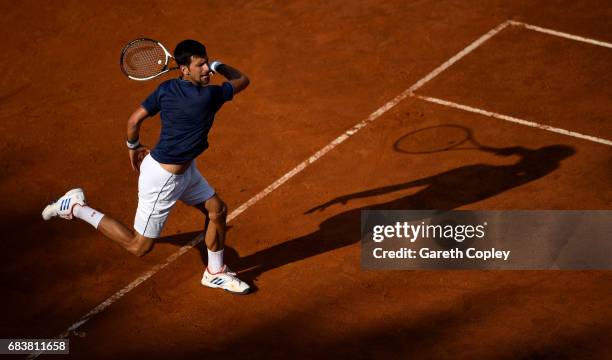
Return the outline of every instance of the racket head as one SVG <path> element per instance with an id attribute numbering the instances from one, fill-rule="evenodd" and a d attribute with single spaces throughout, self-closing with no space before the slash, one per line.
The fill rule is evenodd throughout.
<path id="1" fill-rule="evenodd" d="M 124 75 L 133 80 L 143 81 L 152 79 L 176 68 L 169 68 L 168 66 L 170 61 L 173 57 L 165 47 L 158 41 L 148 38 L 138 38 L 127 43 L 121 51 L 120 60 L 120 67 Z"/>
<path id="2" fill-rule="evenodd" d="M 472 132 L 469 128 L 463 126 L 452 124 L 446 124 L 427 127 L 415 130 L 404 135 L 395 142 L 393 147 L 396 151 L 408 154 L 427 154 L 451 150 L 455 149 L 463 144 L 469 143 L 476 144 L 473 139 Z"/>

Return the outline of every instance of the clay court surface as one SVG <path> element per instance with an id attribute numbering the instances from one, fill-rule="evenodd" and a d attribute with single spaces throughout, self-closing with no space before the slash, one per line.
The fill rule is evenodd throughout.
<path id="1" fill-rule="evenodd" d="M 119 70 L 118 55 L 125 42 L 142 35 L 160 40 L 171 48 L 184 37 L 204 41 L 210 54 L 246 72 L 253 84 L 221 110 L 210 135 L 211 147 L 198 160 L 198 166 L 232 211 L 424 77 L 487 32 L 510 19 L 611 44 L 612 5 L 605 1 L 338 1 L 317 3 L 303 0 L 242 2 L 156 2 L 21 1 L 4 4 L 0 21 L 3 37 L 0 86 L 0 205 L 2 229 L 0 338 L 52 338 L 60 335 L 96 307 L 197 237 L 204 223 L 198 212 L 179 203 L 164 229 L 164 237 L 145 258 L 136 258 L 79 221 L 42 221 L 40 213 L 45 204 L 74 186 L 84 187 L 89 205 L 132 225 L 137 199 L 137 176 L 131 171 L 125 146 L 126 118 L 163 78 L 147 82 L 129 81 Z M 360 266 L 359 213 L 361 209 L 612 209 L 612 146 L 531 127 L 407 96 L 365 127 L 230 221 L 226 262 L 257 290 L 243 298 L 200 286 L 203 264 L 200 246 L 190 250 L 69 333 L 71 357 L 90 359 L 140 355 L 149 358 L 221 356 L 225 358 L 322 358 L 523 359 L 607 358 L 612 350 L 612 272 L 603 271 L 363 271 Z M 612 49 L 510 25 L 416 90 L 417 94 L 611 141 L 612 137 Z M 472 150 L 415 155 L 394 151 L 395 142 L 409 132 L 445 123 L 469 128 L 480 143 L 493 147 L 522 147 L 534 154 L 531 160 Z M 569 146 L 575 154 L 561 160 L 541 155 L 537 150 L 550 145 Z M 153 146 L 159 131 L 159 117 L 145 121 L 140 139 Z M 312 213 L 307 211 L 342 196 L 348 199 Z M 428 185 L 384 188 L 428 178 Z M 521 172 L 499 171 L 521 163 Z"/>

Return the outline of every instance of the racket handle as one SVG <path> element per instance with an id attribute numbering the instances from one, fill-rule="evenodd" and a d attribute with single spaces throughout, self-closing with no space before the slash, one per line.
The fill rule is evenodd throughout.
<path id="1" fill-rule="evenodd" d="M 524 153 L 524 148 L 517 146 L 499 148 L 493 147 L 484 146 L 480 146 L 479 149 L 483 151 L 489 152 L 499 156 L 503 156 L 520 155 Z"/>

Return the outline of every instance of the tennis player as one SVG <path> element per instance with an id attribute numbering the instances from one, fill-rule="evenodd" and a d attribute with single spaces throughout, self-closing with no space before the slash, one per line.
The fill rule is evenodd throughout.
<path id="1" fill-rule="evenodd" d="M 79 188 L 71 190 L 43 210 L 42 215 L 45 220 L 57 217 L 68 219 L 79 218 L 90 224 L 106 236 L 137 256 L 145 255 L 152 247 L 154 240 L 160 236 L 172 207 L 179 200 L 200 210 L 205 216 L 205 241 L 208 251 L 208 263 L 201 282 L 205 286 L 223 289 L 232 293 L 245 294 L 249 292 L 249 286 L 238 278 L 224 263 L 223 256 L 226 228 L 227 206 L 198 170 L 194 159 L 208 148 L 207 136 L 213 124 L 215 115 L 224 104 L 249 85 L 249 79 L 237 69 L 217 61 L 209 62 L 205 46 L 194 40 L 184 40 L 177 45 L 173 54 L 182 76 L 161 83 L 130 116 L 127 123 L 127 144 L 131 166 L 139 173 L 138 190 L 138 207 L 136 212 L 133 231 L 118 221 L 86 205 L 84 191 Z M 160 139 L 151 152 L 139 142 L 139 132 L 142 121 L 159 113 L 162 123 Z M 209 85 L 210 77 L 213 71 L 222 75 L 228 80 L 221 85 Z"/>

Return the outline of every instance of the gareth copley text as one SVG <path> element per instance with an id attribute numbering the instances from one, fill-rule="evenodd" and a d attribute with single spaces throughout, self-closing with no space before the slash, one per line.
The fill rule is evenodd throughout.
<path id="1" fill-rule="evenodd" d="M 422 248 L 418 250 L 413 249 L 403 248 L 396 250 L 385 250 L 381 248 L 375 248 L 372 253 L 373 257 L 377 259 L 463 259 L 470 259 L 489 260 L 500 259 L 507 261 L 510 257 L 511 251 L 492 248 L 485 250 L 481 250 L 474 248 L 469 248 L 464 250 L 456 248 L 447 250 L 432 250 L 428 248 Z"/>
<path id="2" fill-rule="evenodd" d="M 422 222 L 419 224 L 411 224 L 407 222 L 396 222 L 396 225 L 377 225 L 373 226 L 372 238 L 374 242 L 381 242 L 386 239 L 392 238 L 409 240 L 411 242 L 415 242 L 418 238 L 431 239 L 451 238 L 458 242 L 462 242 L 467 239 L 482 238 L 485 236 L 485 230 L 487 222 L 476 225 L 443 225 L 439 224 L 435 225 Z"/>

